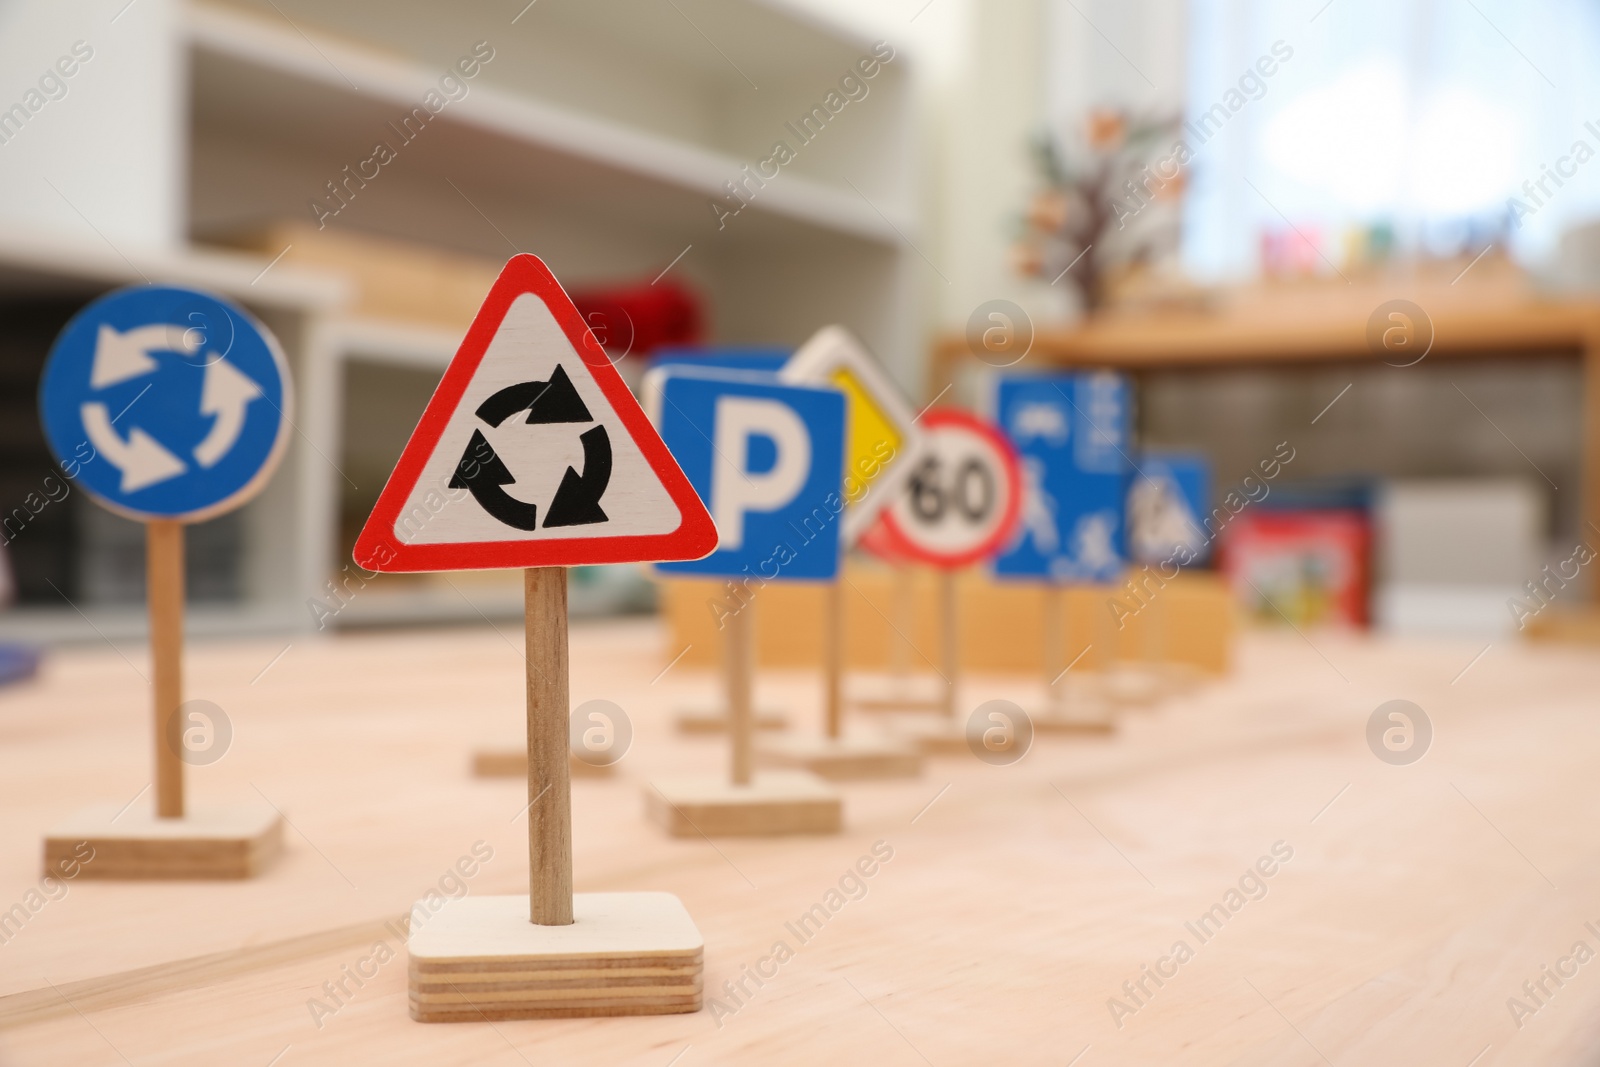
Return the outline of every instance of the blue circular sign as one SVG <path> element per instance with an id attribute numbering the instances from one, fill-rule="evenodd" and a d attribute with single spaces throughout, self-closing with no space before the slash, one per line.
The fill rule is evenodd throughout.
<path id="1" fill-rule="evenodd" d="M 286 445 L 292 391 L 284 358 L 272 334 L 242 309 L 215 296 L 179 288 L 144 286 L 115 291 L 89 304 L 66 325 L 52 349 L 41 380 L 40 409 L 46 437 L 61 466 L 107 508 L 136 519 L 202 520 L 237 507 L 256 493 L 268 480 Z"/>

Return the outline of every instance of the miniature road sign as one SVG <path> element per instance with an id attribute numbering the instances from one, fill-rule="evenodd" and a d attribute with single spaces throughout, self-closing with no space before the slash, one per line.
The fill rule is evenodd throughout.
<path id="1" fill-rule="evenodd" d="M 959 672 L 959 622 L 955 571 L 995 552 L 1012 533 L 1021 505 L 1021 478 L 1015 453 L 1001 433 L 976 417 L 954 409 L 934 409 L 921 416 L 928 440 L 925 452 L 901 492 L 882 514 L 882 535 L 894 551 L 940 568 L 941 642 L 941 672 L 945 684 L 940 722 L 915 726 L 912 735 L 925 752 L 968 752 L 965 728 L 955 719 Z"/>
<path id="2" fill-rule="evenodd" d="M 471 907 L 442 911 L 413 939 L 409 986 L 412 1017 L 422 1021 L 654 1013 L 698 1009 L 702 939 L 680 904 L 664 894 L 581 894 L 572 891 L 566 566 L 695 558 L 716 548 L 716 529 L 688 481 L 559 283 L 539 259 L 522 253 L 508 261 L 466 334 L 358 539 L 355 561 L 380 572 L 524 567 L 530 893 L 526 899 L 481 898 Z M 610 961 L 637 960 L 642 968 L 668 959 L 683 973 L 661 997 L 629 996 L 633 971 Z M 445 991 L 440 973 L 503 971 L 481 1002 Z M 571 992 L 552 991 L 552 973 L 583 974 Z"/>
<path id="3" fill-rule="evenodd" d="M 1023 478 L 1023 503 L 1015 535 L 993 563 L 995 577 L 1045 582 L 1045 680 L 1050 710 L 1034 722 L 1039 731 L 1107 731 L 1115 727 L 1107 705 L 1074 703 L 1070 708 L 1063 700 L 1068 641 L 1062 583 L 1114 582 L 1126 566 L 1124 513 L 1130 469 L 1131 397 L 1126 379 L 1108 372 L 1003 375 L 997 379 L 993 396 L 995 419 L 1019 453 Z"/>
<path id="4" fill-rule="evenodd" d="M 769 347 L 684 345 L 658 348 L 650 354 L 650 364 L 653 371 L 672 369 L 693 373 L 709 370 L 735 371 L 763 375 L 776 375 L 793 353 L 790 349 Z M 725 734 L 731 726 L 727 707 L 699 706 L 677 712 L 675 723 L 678 731 L 687 734 Z M 788 715 L 781 710 L 761 706 L 755 710 L 755 728 L 759 731 L 788 729 Z M 659 396 L 652 394 L 652 401 L 659 407 Z M 654 381 L 659 384 L 663 376 L 657 375 Z"/>
<path id="5" fill-rule="evenodd" d="M 867 532 L 919 461 L 925 438 L 909 405 L 863 346 L 846 328 L 828 325 L 806 342 L 779 373 L 781 380 L 833 385 L 844 393 L 848 404 L 843 495 L 846 502 L 844 533 L 846 546 L 854 543 Z M 915 776 L 922 770 L 918 753 L 903 742 L 888 738 L 843 736 L 845 593 L 837 578 L 826 593 L 823 621 L 824 736 L 819 739 L 795 737 L 776 738 L 762 745 L 761 755 L 766 762 L 806 768 L 828 779 L 846 779 Z"/>
<path id="6" fill-rule="evenodd" d="M 98 503 L 146 525 L 148 598 L 152 651 L 155 772 L 154 819 L 136 813 L 112 827 L 116 808 L 86 812 L 46 838 L 46 860 L 84 840 L 105 842 L 100 861 L 85 870 L 92 877 L 246 877 L 254 874 L 279 850 L 283 819 L 271 806 L 185 813 L 182 732 L 172 728 L 182 702 L 183 526 L 237 508 L 259 492 L 273 472 L 287 443 L 292 392 L 285 360 L 273 336 L 241 308 L 210 294 L 172 287 L 146 286 L 118 290 L 89 304 L 68 323 L 53 346 L 40 383 L 40 413 L 47 440 L 60 463 Z"/>
<path id="7" fill-rule="evenodd" d="M 928 436 L 927 448 L 896 497 L 883 513 L 884 532 L 897 552 L 945 569 L 959 568 L 991 555 L 1011 535 L 1021 507 L 1022 483 L 1016 456 L 1009 443 L 993 427 L 966 413 L 948 408 L 925 412 L 922 421 Z"/>
<path id="8" fill-rule="evenodd" d="M 148 286 L 119 290 L 92 303 L 72 319 L 54 344 L 41 381 L 40 410 L 46 437 L 59 460 L 80 464 L 79 484 L 105 507 L 134 519 L 194 522 L 234 509 L 259 491 L 273 472 L 287 442 L 291 401 L 286 361 L 272 336 L 245 311 L 216 297 L 191 290 Z"/>
<path id="9" fill-rule="evenodd" d="M 755 775 L 752 770 L 753 617 L 761 586 L 769 581 L 829 579 L 838 573 L 843 505 L 841 490 L 845 429 L 844 396 L 834 388 L 786 384 L 768 376 L 728 371 L 691 370 L 678 366 L 650 372 L 644 388 L 663 435 L 715 517 L 720 541 L 717 551 L 695 562 L 660 565 L 660 571 L 730 577 L 728 598 L 710 607 L 726 636 L 725 661 L 730 722 L 731 772 L 728 779 L 678 778 L 649 783 L 646 790 L 647 811 L 672 834 L 767 834 L 837 832 L 841 825 L 842 800 L 825 783 L 807 774 Z"/>
<path id="10" fill-rule="evenodd" d="M 727 371 L 691 371 L 679 366 L 650 372 L 645 388 L 664 438 L 715 519 L 719 540 L 715 551 L 696 560 L 659 565 L 661 573 L 724 576 L 753 582 L 830 579 L 837 573 L 844 502 L 840 489 L 844 450 L 845 408 L 843 395 L 836 389 L 788 384 L 763 376 Z"/>
<path id="11" fill-rule="evenodd" d="M 996 577 L 1085 582 L 1113 582 L 1126 566 L 1124 511 L 1130 471 L 1131 396 L 1126 379 L 1109 372 L 1003 376 L 995 388 L 995 419 L 1019 454 L 1023 481 L 1020 515 L 1014 538 L 993 561 Z"/>
<path id="12" fill-rule="evenodd" d="M 809 339 L 783 367 L 778 376 L 788 382 L 832 385 L 844 393 L 848 401 L 844 494 L 847 503 L 844 530 L 845 545 L 853 544 L 873 523 L 911 473 L 924 445 L 923 434 L 904 398 L 857 339 L 841 326 L 828 326 Z"/>
<path id="13" fill-rule="evenodd" d="M 547 567 L 698 558 L 716 546 L 716 530 L 679 467 L 554 277 L 531 255 L 511 258 L 492 289 L 430 401 L 355 545 L 354 560 L 370 570 L 401 571 Z"/>

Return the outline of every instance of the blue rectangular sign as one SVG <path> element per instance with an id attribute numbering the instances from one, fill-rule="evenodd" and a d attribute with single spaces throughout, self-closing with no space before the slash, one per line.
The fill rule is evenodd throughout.
<path id="1" fill-rule="evenodd" d="M 1021 518 L 1012 542 L 994 559 L 994 573 L 999 578 L 1024 578 L 1066 582 L 1104 582 L 1116 580 L 1126 565 L 1124 508 L 1130 470 L 1131 390 L 1125 377 L 1107 372 L 1006 375 L 997 379 L 994 418 L 1017 450 L 1024 478 Z"/>
<path id="2" fill-rule="evenodd" d="M 1138 563 L 1161 563 L 1180 555 L 1179 546 L 1186 546 L 1192 555 L 1191 565 L 1205 561 L 1210 554 L 1211 540 L 1203 524 L 1209 513 L 1211 471 L 1209 462 L 1199 453 L 1169 451 L 1145 451 L 1138 458 L 1138 471 L 1131 480 L 1128 495 L 1128 522 L 1130 555 Z"/>
<path id="3" fill-rule="evenodd" d="M 845 432 L 845 397 L 839 389 L 780 383 L 755 374 L 675 367 L 652 373 L 648 386 L 661 436 L 716 522 L 719 535 L 718 549 L 701 560 L 658 564 L 661 573 L 761 579 L 765 581 L 833 579 L 839 568 Z"/>

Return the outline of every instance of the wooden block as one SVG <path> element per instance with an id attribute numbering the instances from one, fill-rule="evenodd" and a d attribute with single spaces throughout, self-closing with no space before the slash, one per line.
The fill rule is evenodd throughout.
<path id="1" fill-rule="evenodd" d="M 681 711 L 677 717 L 676 724 L 678 732 L 686 734 L 720 734 L 728 732 L 729 718 L 724 709 L 697 708 Z M 787 730 L 789 723 L 786 713 L 772 709 L 760 709 L 755 712 L 754 726 L 756 730 L 778 731 Z"/>
<path id="2" fill-rule="evenodd" d="M 917 777 L 922 771 L 922 755 L 916 745 L 900 738 L 850 736 L 838 738 L 789 736 L 767 739 L 756 747 L 756 760 L 762 765 L 803 769 L 830 781 Z"/>
<path id="3" fill-rule="evenodd" d="M 753 774 L 751 784 L 738 786 L 721 777 L 699 776 L 655 780 L 645 787 L 647 817 L 676 837 L 725 836 L 770 836 L 792 834 L 832 834 L 842 829 L 842 800 L 838 792 L 818 776 L 802 771 L 772 771 Z"/>
<path id="4" fill-rule="evenodd" d="M 472 758 L 472 774 L 476 777 L 503 777 L 526 778 L 528 771 L 527 753 L 525 748 L 491 748 L 486 747 L 474 751 Z M 599 778 L 612 777 L 616 764 L 591 764 L 569 753 L 569 774 L 574 777 Z"/>
<path id="5" fill-rule="evenodd" d="M 699 1011 L 703 996 L 703 938 L 679 898 L 660 892 L 574 894 L 572 924 L 545 927 L 530 922 L 527 895 L 469 896 L 451 900 L 424 922 L 425 908 L 415 908 L 408 943 L 408 1000 L 411 1017 L 420 1022 L 472 1021 L 682 1013 Z"/>
<path id="6" fill-rule="evenodd" d="M 1227 582 L 1212 572 L 1187 570 L 1161 588 L 1149 609 L 1132 613 L 1139 606 L 1122 582 L 1105 586 L 1074 586 L 1063 590 L 1062 646 L 1047 656 L 1043 639 L 1047 598 L 1043 585 L 997 581 L 976 567 L 959 577 L 959 642 L 962 670 L 1039 676 L 1049 663 L 1071 664 L 1088 645 L 1094 646 L 1078 670 L 1096 670 L 1110 659 L 1149 659 L 1186 663 L 1212 675 L 1227 671 L 1236 634 L 1238 610 Z M 914 593 L 913 627 L 895 627 L 894 575 L 882 566 L 854 561 L 845 566 L 845 665 L 848 670 L 886 671 L 894 667 L 895 647 L 908 638 L 914 651 L 906 661 L 914 672 L 926 672 L 940 662 L 937 578 L 932 572 L 917 571 Z M 824 586 L 810 583 L 775 583 L 763 588 L 763 611 L 784 625 L 757 628 L 758 667 L 817 669 L 823 661 Z M 717 668 L 721 637 L 704 603 L 722 593 L 720 581 L 673 578 L 662 582 L 662 612 L 673 636 L 663 647 L 688 648 L 679 666 Z M 1122 627 L 1114 626 L 1108 602 L 1119 601 L 1128 614 Z"/>
<path id="7" fill-rule="evenodd" d="M 47 874 L 60 870 L 62 863 L 78 859 L 81 879 L 240 879 L 257 876 L 281 851 L 283 818 L 270 804 L 248 804 L 194 807 L 182 818 L 160 819 L 142 805 L 124 810 L 112 803 L 83 810 L 52 829 L 44 841 L 44 863 Z M 85 862 L 76 850 L 86 842 L 93 850 L 93 859 Z"/>

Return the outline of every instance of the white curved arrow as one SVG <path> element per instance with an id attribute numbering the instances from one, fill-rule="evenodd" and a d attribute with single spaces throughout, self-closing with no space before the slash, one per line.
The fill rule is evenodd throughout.
<path id="1" fill-rule="evenodd" d="M 207 435 L 194 449 L 194 455 L 201 465 L 208 468 L 215 465 L 233 446 L 243 429 L 248 403 L 264 394 L 255 382 L 221 358 L 206 367 L 200 406 L 202 414 L 216 415 L 216 419 Z"/>
<path id="2" fill-rule="evenodd" d="M 121 491 L 125 493 L 134 491 L 180 475 L 187 469 L 183 461 L 137 427 L 132 429 L 126 442 L 116 433 L 105 405 L 98 403 L 84 403 L 79 411 L 90 443 L 115 467 L 122 472 Z"/>
<path id="3" fill-rule="evenodd" d="M 91 371 L 90 386 L 97 390 L 155 370 L 157 365 L 149 352 L 170 350 L 192 355 L 201 347 L 204 337 L 197 331 L 191 331 L 182 326 L 167 324 L 154 324 L 142 326 L 120 333 L 111 326 L 102 324 L 99 328 Z"/>

